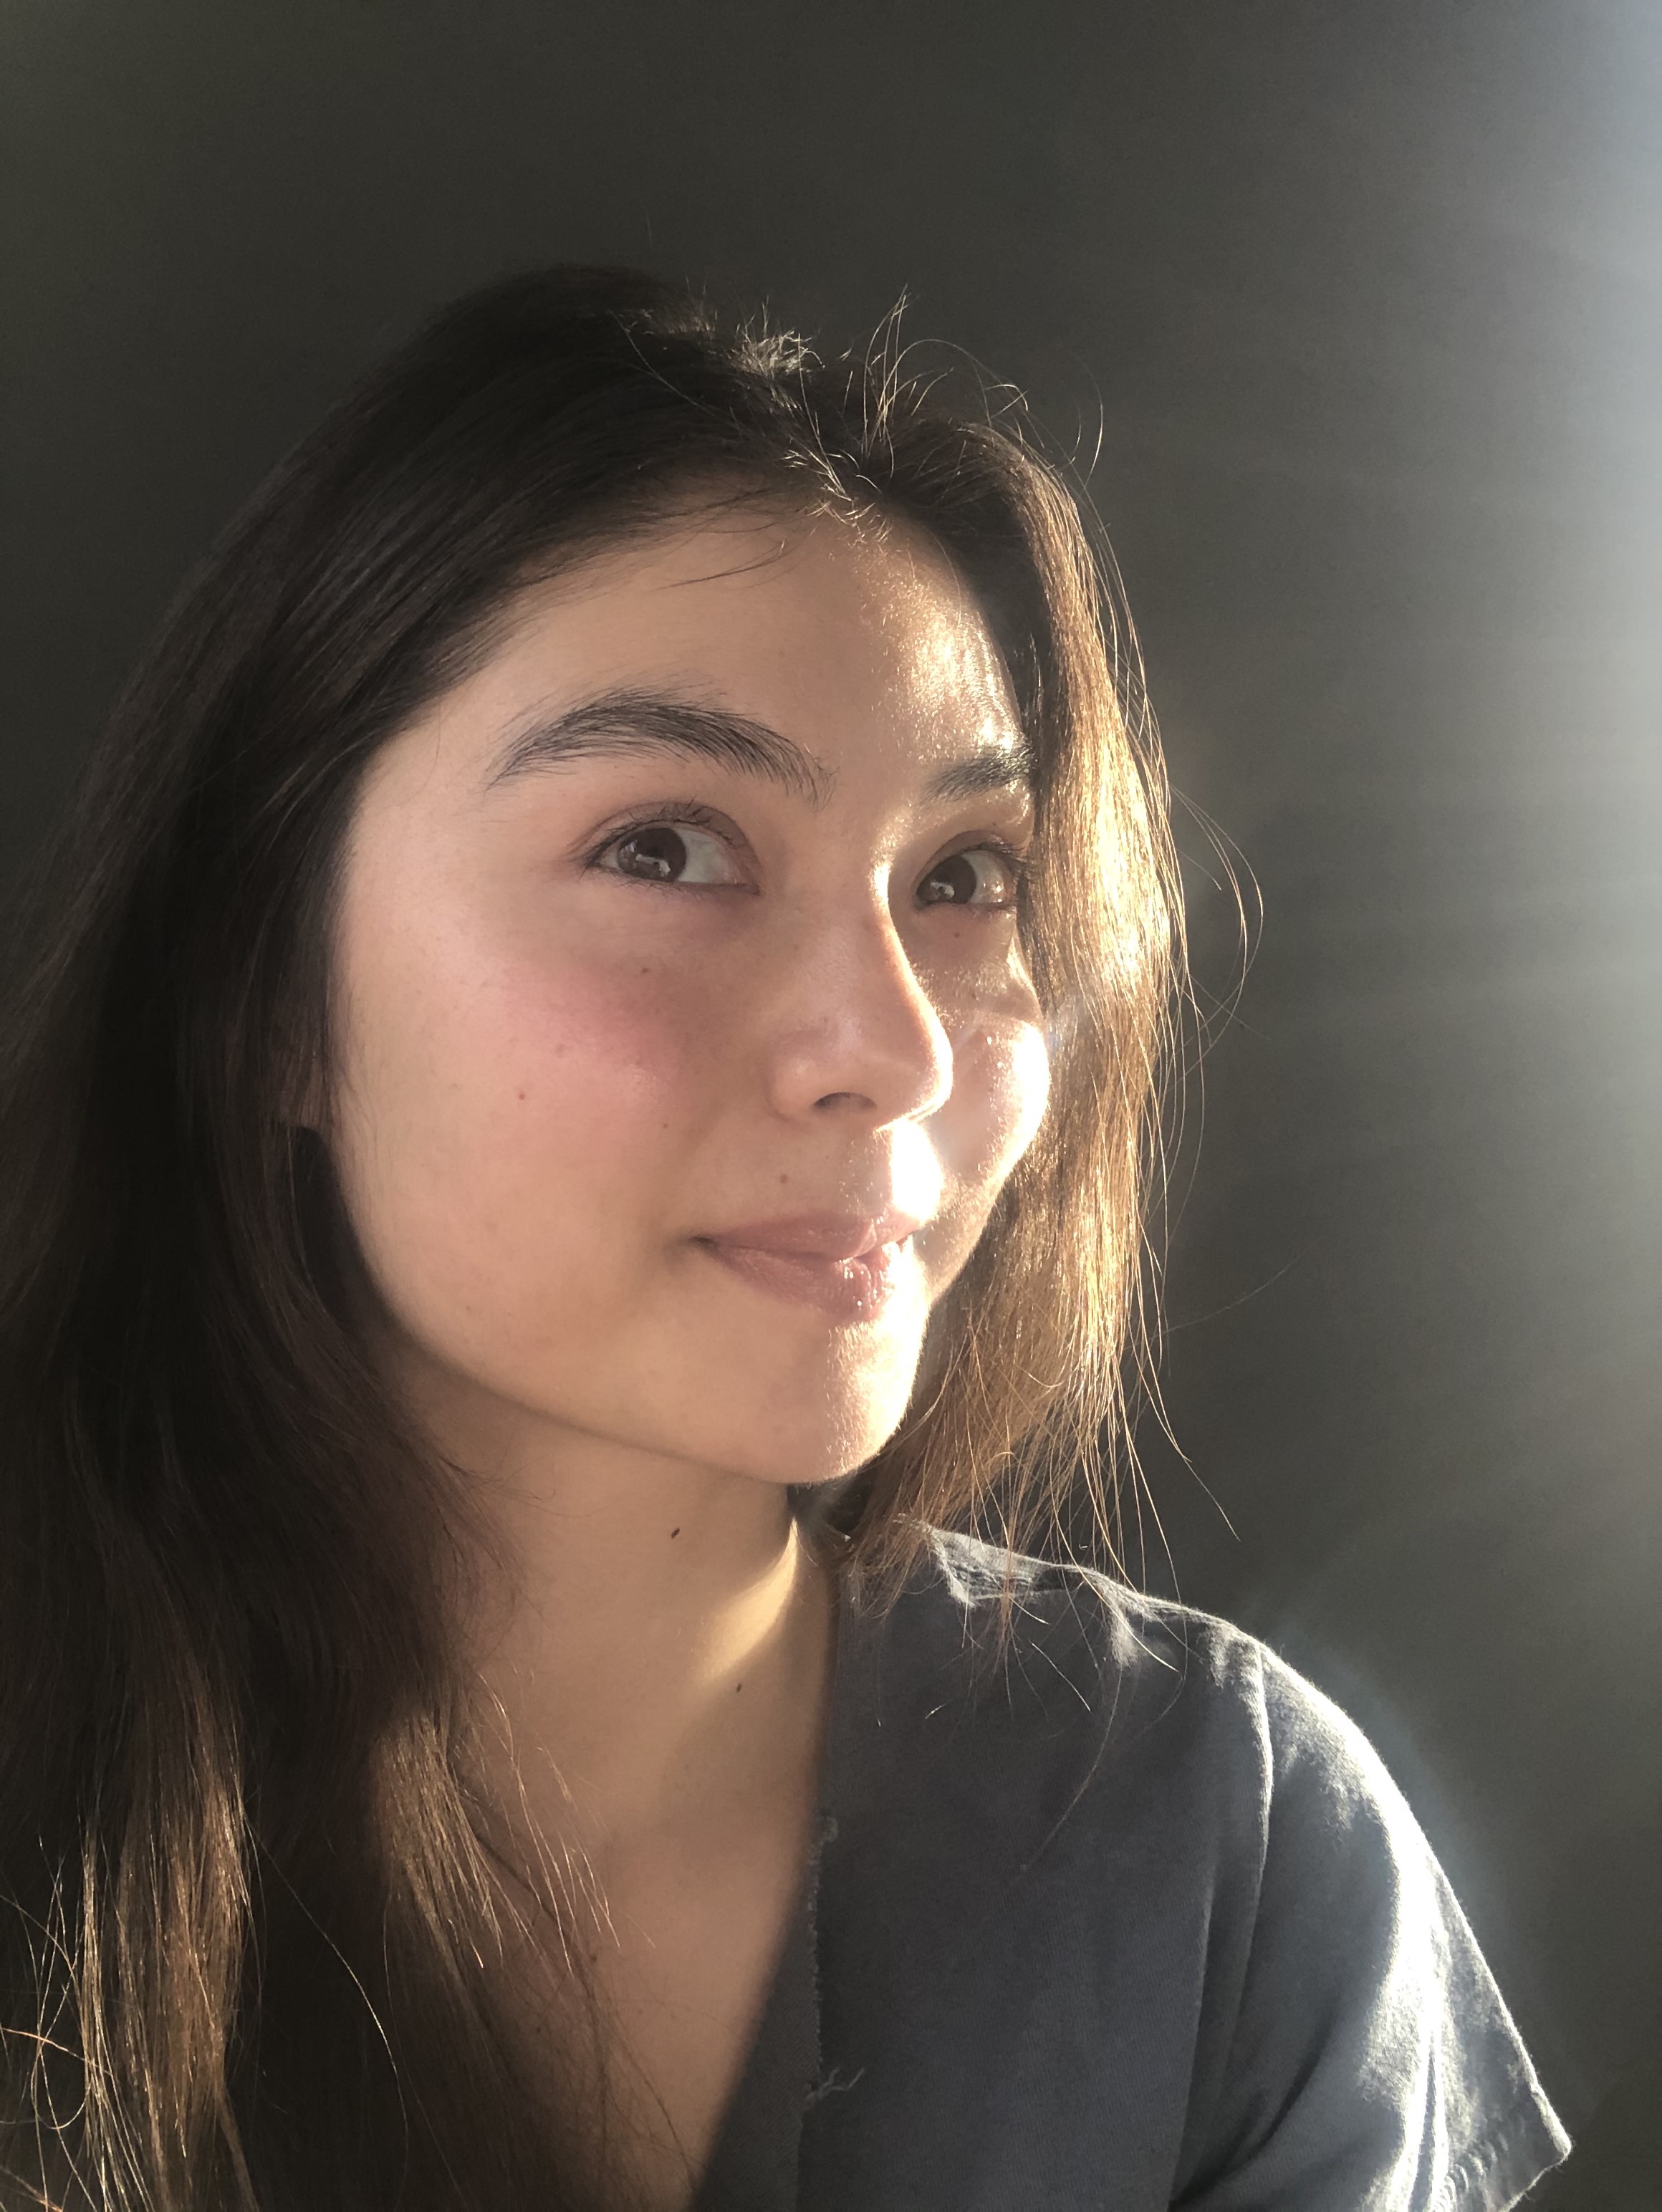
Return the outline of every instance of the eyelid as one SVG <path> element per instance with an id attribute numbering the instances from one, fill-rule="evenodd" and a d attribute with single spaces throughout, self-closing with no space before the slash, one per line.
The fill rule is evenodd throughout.
<path id="1" fill-rule="evenodd" d="M 699 800 L 685 798 L 645 802 L 620 811 L 598 832 L 589 832 L 580 854 L 584 868 L 597 867 L 605 853 L 631 832 L 654 826 L 692 828 L 721 839 L 747 873 L 754 871 L 758 860 L 750 842 L 730 817 Z M 995 854 L 1011 875 L 1014 896 L 1008 902 L 974 909 L 984 913 L 1017 912 L 1022 906 L 1033 867 L 1029 850 L 995 830 L 965 831 L 940 848 L 919 872 L 918 882 L 941 862 L 960 854 L 984 850 Z M 711 886 L 664 886 L 667 888 L 715 888 Z"/>
<path id="2" fill-rule="evenodd" d="M 595 866 L 605 852 L 632 831 L 654 826 L 690 827 L 722 839 L 746 870 L 755 867 L 754 850 L 732 818 L 699 800 L 684 799 L 651 802 L 622 810 L 598 833 L 591 832 L 586 838 L 581 855 L 584 866 Z"/>
<path id="3" fill-rule="evenodd" d="M 953 857 L 978 851 L 988 851 L 995 854 L 1011 872 L 1015 895 L 1014 904 L 1020 902 L 1034 872 L 1031 849 L 1019 845 L 996 832 L 985 832 L 968 833 L 942 848 L 921 871 L 920 881 L 934 868 Z"/>
<path id="4" fill-rule="evenodd" d="M 978 836 L 966 843 L 956 845 L 950 849 L 959 852 L 986 849 L 995 853 L 1010 866 L 1014 873 L 1020 878 L 1031 871 L 1032 864 L 1031 849 L 996 833 Z"/>

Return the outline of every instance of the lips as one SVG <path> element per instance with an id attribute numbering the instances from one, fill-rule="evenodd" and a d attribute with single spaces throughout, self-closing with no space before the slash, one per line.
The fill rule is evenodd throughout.
<path id="1" fill-rule="evenodd" d="M 713 1260 L 756 1289 L 814 1310 L 843 1327 L 876 1317 L 893 1295 L 910 1249 L 910 1238 L 923 1224 L 915 1218 L 891 1211 L 879 1216 L 807 1213 L 746 1224 L 692 1241 Z"/>

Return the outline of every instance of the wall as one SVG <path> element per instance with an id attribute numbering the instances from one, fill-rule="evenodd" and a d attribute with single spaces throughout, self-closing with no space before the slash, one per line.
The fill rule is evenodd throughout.
<path id="1" fill-rule="evenodd" d="M 0 862 L 15 871 L 36 845 L 121 671 L 192 554 L 343 381 L 429 303 L 502 269 L 559 257 L 627 259 L 697 276 L 849 339 L 908 291 L 916 332 L 947 336 L 1029 388 L 1057 437 L 1087 453 L 1137 614 L 1180 792 L 1202 986 L 1232 990 L 1234 921 L 1202 823 L 1221 823 L 1260 884 L 1267 916 L 1245 992 L 1204 1067 L 1204 1144 L 1172 1242 L 1168 1403 L 1189 1466 L 1150 1437 L 1148 1475 L 1184 1593 L 1269 1635 L 1373 1731 L 1438 1843 L 1583 2150 L 1548 2202 L 1592 2212 L 1662 2203 L 1662 12 L 1642 0 L 1403 0 L 1369 9 L 1273 0 L 1033 0 L 1031 5 L 549 4 L 549 0 L 10 0 L 0 16 L 6 121 L 8 437 Z"/>

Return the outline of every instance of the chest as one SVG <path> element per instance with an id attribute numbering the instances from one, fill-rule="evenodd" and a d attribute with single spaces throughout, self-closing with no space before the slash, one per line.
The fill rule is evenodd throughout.
<path id="1" fill-rule="evenodd" d="M 616 2164 L 649 2212 L 682 2212 L 691 2203 L 752 2050 L 797 1905 L 804 1871 L 804 1840 L 793 1823 L 747 1838 L 743 1848 L 714 1855 L 661 1855 L 612 1869 L 606 1892 L 610 1926 L 600 1933 L 589 1964 L 600 2002 L 608 2078 L 618 2119 Z"/>

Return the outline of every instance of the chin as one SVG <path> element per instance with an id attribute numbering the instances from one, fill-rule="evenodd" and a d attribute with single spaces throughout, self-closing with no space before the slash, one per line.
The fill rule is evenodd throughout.
<path id="1" fill-rule="evenodd" d="M 742 1463 L 747 1474 L 792 1486 L 816 1486 L 835 1482 L 850 1474 L 870 1461 L 892 1437 L 904 1416 L 909 1393 L 885 1393 L 828 1403 L 821 1400 L 818 1419 L 799 1419 L 771 1431 L 762 1423 L 744 1433 Z M 757 1441 L 765 1438 L 761 1456 L 757 1454 Z"/>
<path id="2" fill-rule="evenodd" d="M 715 1373 L 705 1367 L 704 1419 L 678 1429 L 682 1449 L 709 1467 L 727 1468 L 748 1479 L 786 1486 L 816 1486 L 837 1481 L 866 1463 L 889 1439 L 904 1417 L 917 1364 L 917 1346 L 910 1342 L 886 1346 L 875 1360 L 868 1344 L 861 1358 L 849 1347 L 829 1359 L 783 1361 L 772 1375 L 758 1372 L 764 1347 L 757 1344 L 748 1369 L 723 1359 Z"/>

